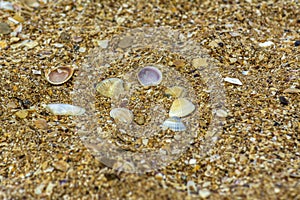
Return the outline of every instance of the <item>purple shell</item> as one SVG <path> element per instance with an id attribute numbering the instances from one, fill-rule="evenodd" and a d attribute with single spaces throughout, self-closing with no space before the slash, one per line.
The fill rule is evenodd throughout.
<path id="1" fill-rule="evenodd" d="M 162 75 L 161 71 L 157 68 L 152 66 L 147 66 L 143 68 L 138 72 L 138 79 L 141 85 L 142 84 L 144 86 L 154 86 L 159 85 L 162 80 Z"/>

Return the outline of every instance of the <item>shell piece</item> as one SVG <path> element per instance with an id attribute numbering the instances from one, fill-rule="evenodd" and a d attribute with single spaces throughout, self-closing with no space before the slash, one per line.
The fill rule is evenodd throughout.
<path id="1" fill-rule="evenodd" d="M 165 94 L 168 95 L 170 95 L 176 98 L 183 97 L 185 96 L 186 92 L 185 88 L 180 86 L 172 86 L 174 87 L 170 87 L 165 90 Z"/>
<path id="2" fill-rule="evenodd" d="M 188 115 L 194 111 L 195 109 L 195 105 L 191 102 L 185 98 L 179 98 L 175 100 L 174 101 L 170 109 L 169 116 L 172 117 L 184 117 Z"/>
<path id="3" fill-rule="evenodd" d="M 138 76 L 138 81 L 144 86 L 155 86 L 159 85 L 162 80 L 162 75 L 161 71 L 157 68 L 152 66 L 147 66 L 143 68 L 138 72 L 137 78 Z"/>
<path id="4" fill-rule="evenodd" d="M 72 67 L 64 66 L 59 66 L 61 67 L 57 67 L 52 70 L 50 70 L 45 74 L 46 78 L 46 80 L 50 83 L 54 85 L 59 85 L 64 83 L 68 81 L 72 76 L 74 72 L 74 69 Z"/>
<path id="5" fill-rule="evenodd" d="M 45 108 L 50 112 L 55 115 L 81 115 L 85 113 L 85 109 L 78 106 L 76 106 L 68 104 L 47 104 Z"/>
<path id="6" fill-rule="evenodd" d="M 124 84 L 123 80 L 122 80 L 118 78 L 110 78 L 102 81 L 96 85 L 96 89 L 102 96 L 111 98 L 112 97 L 118 97 L 123 91 L 124 93 Z"/>
<path id="7" fill-rule="evenodd" d="M 163 122 L 162 127 L 166 129 L 168 128 L 175 132 L 184 131 L 186 130 L 186 127 L 185 126 L 179 117 L 171 117 L 169 118 Z"/>
<path id="8" fill-rule="evenodd" d="M 115 121 L 129 124 L 133 121 L 133 115 L 132 111 L 128 110 L 130 109 L 122 108 L 115 108 L 110 111 L 110 115 Z"/>

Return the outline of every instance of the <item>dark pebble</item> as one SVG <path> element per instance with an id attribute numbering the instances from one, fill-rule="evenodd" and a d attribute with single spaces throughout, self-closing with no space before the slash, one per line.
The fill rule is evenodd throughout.
<path id="1" fill-rule="evenodd" d="M 296 46 L 300 46 L 300 40 L 296 40 L 298 41 L 295 41 L 294 45 Z"/>
<path id="2" fill-rule="evenodd" d="M 281 104 L 286 105 L 288 105 L 289 102 L 288 101 L 284 96 L 280 96 L 279 99 Z"/>

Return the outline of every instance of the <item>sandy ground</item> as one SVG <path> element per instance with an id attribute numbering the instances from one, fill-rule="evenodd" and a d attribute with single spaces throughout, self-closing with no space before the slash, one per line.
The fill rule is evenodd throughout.
<path id="1" fill-rule="evenodd" d="M 300 3 L 296 1 L 258 1 L 254 0 L 238 1 L 162 1 L 89 1 L 85 0 L 73 1 L 21 0 L 23 1 L 0 1 L 0 122 L 0 199 L 202 199 L 300 199 L 300 123 L 299 119 L 300 103 Z M 217 135 L 219 139 L 203 154 L 199 150 L 206 141 L 205 136 L 212 118 L 209 102 L 212 92 L 207 89 L 209 85 L 201 71 L 197 71 L 184 55 L 169 54 L 165 51 L 162 57 L 152 50 L 137 51 L 118 60 L 97 80 L 118 76 L 132 67 L 132 62 L 142 63 L 145 57 L 152 62 L 162 64 L 186 76 L 195 91 L 198 99 L 194 101 L 201 116 L 198 120 L 199 126 L 197 136 L 190 146 L 179 158 L 163 167 L 143 174 L 127 173 L 104 164 L 88 150 L 78 130 L 78 118 L 74 116 L 58 116 L 46 111 L 43 105 L 51 103 L 73 103 L 71 94 L 76 90 L 74 86 L 84 64 L 96 64 L 98 56 L 95 51 L 107 48 L 105 42 L 126 31 L 141 27 L 166 27 L 181 32 L 204 49 L 210 58 L 216 62 L 218 72 L 223 80 L 224 94 L 227 109 L 216 114 L 224 118 L 222 125 L 222 133 Z M 76 69 L 72 78 L 65 83 L 57 86 L 50 83 L 45 79 L 46 72 L 58 66 L 68 66 Z M 98 96 L 96 105 L 100 110 L 98 123 L 102 125 L 111 124 L 108 130 L 114 130 L 113 121 L 109 116 L 110 100 Z M 141 150 L 146 140 L 134 140 L 121 134 L 111 131 L 115 143 L 121 142 L 130 151 Z M 160 142 L 171 142 L 174 135 L 168 139 L 161 136 L 148 142 L 153 151 L 161 147 Z M 146 94 L 141 91 L 129 106 L 140 105 L 138 100 L 146 102 L 152 98 L 142 100 Z M 137 114 L 139 124 L 147 123 L 147 117 Z M 225 77 L 238 79 L 241 83 L 231 82 Z M 167 107 L 171 104 L 165 96 L 155 96 L 165 99 Z M 122 47 L 129 46 L 125 40 Z"/>

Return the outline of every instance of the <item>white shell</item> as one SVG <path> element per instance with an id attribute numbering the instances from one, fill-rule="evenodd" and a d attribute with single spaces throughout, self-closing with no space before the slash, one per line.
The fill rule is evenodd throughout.
<path id="1" fill-rule="evenodd" d="M 116 120 L 118 122 L 126 123 L 128 124 L 132 122 L 133 120 L 133 115 L 132 111 L 128 110 L 130 109 L 122 108 L 115 108 L 110 111 L 110 116 Z"/>
<path id="2" fill-rule="evenodd" d="M 241 81 L 239 80 L 240 79 L 227 77 L 223 79 L 225 80 L 223 81 L 227 82 L 238 85 L 243 85 Z"/>
<path id="3" fill-rule="evenodd" d="M 175 132 L 184 131 L 186 130 L 186 128 L 182 121 L 181 121 L 179 117 L 171 117 L 167 119 L 167 120 L 163 122 L 162 127 L 166 129 L 168 128 Z"/>
<path id="4" fill-rule="evenodd" d="M 44 107 L 48 110 L 48 111 L 55 115 L 81 115 L 85 113 L 85 109 L 78 106 L 76 106 L 68 104 L 49 104 Z"/>
<path id="5" fill-rule="evenodd" d="M 115 97 L 115 98 L 119 96 L 123 91 L 124 93 L 124 84 L 123 80 L 122 80 L 118 78 L 108 78 L 110 79 L 106 79 L 97 84 L 96 89 L 102 96 L 108 97 L 110 98 Z"/>
<path id="6" fill-rule="evenodd" d="M 169 116 L 172 117 L 184 117 L 188 115 L 194 111 L 195 109 L 195 105 L 191 102 L 185 98 L 179 98 L 175 100 L 174 101 L 170 109 Z"/>

